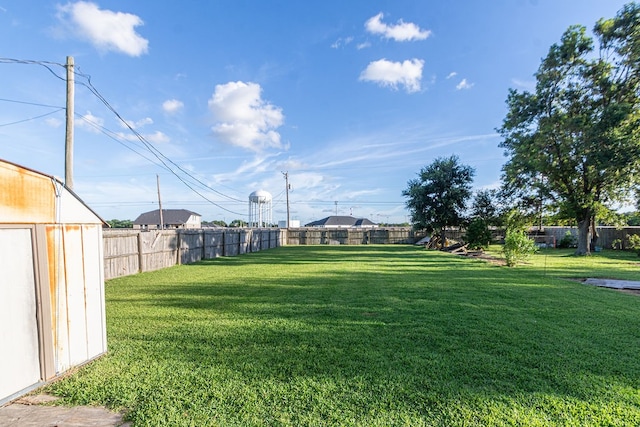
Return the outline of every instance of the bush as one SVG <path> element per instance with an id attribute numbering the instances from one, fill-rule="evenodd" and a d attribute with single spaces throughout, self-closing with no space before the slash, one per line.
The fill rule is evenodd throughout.
<path id="1" fill-rule="evenodd" d="M 476 218 L 471 221 L 468 227 L 465 237 L 467 243 L 470 249 L 486 249 L 490 244 L 492 239 L 492 235 L 485 220 L 480 218 Z"/>
<path id="2" fill-rule="evenodd" d="M 636 251 L 639 257 L 640 255 L 640 235 L 627 235 L 627 236 L 629 243 L 629 248 Z"/>
<path id="3" fill-rule="evenodd" d="M 623 241 L 620 239 L 614 239 L 612 242 L 612 249 L 617 250 L 622 249 L 623 247 Z"/>
<path id="4" fill-rule="evenodd" d="M 516 229 L 509 229 L 506 233 L 503 250 L 507 266 L 512 267 L 527 259 L 536 252 L 537 248 L 534 241 L 528 237 L 524 231 Z"/>
<path id="5" fill-rule="evenodd" d="M 560 248 L 572 248 L 577 246 L 577 240 L 575 236 L 569 231 L 567 231 L 562 239 L 558 242 L 557 247 Z"/>

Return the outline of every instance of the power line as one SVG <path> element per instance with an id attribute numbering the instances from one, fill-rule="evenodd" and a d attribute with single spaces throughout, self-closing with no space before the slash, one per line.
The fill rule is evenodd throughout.
<path id="1" fill-rule="evenodd" d="M 215 205 L 236 215 L 244 215 L 239 213 L 228 210 L 218 205 L 209 199 L 197 190 L 177 173 L 173 169 L 169 164 L 172 165 L 184 174 L 199 184 L 211 191 L 231 200 L 240 202 L 241 200 L 227 195 L 210 187 L 184 169 L 162 153 L 156 148 L 142 135 L 133 128 L 115 109 L 97 89 L 92 85 L 90 76 L 83 73 L 75 73 L 82 77 L 87 81 L 86 83 L 80 82 L 79 84 L 83 85 L 101 101 L 137 138 L 154 157 L 163 165 L 165 169 L 169 171 L 194 192 L 204 199 Z"/>
<path id="2" fill-rule="evenodd" d="M 0 58 L 0 63 L 26 64 L 27 65 L 37 65 L 41 66 L 45 68 L 53 75 L 57 78 L 63 81 L 66 81 L 66 78 L 57 74 L 53 69 L 52 66 L 59 66 L 66 70 L 65 64 L 58 63 L 54 62 L 44 61 L 28 60 L 24 60 L 9 58 L 4 58 Z"/>
<path id="3" fill-rule="evenodd" d="M 0 127 L 4 127 L 6 126 L 13 125 L 25 122 L 30 121 L 50 115 L 54 114 L 60 111 L 65 110 L 65 108 L 59 108 L 57 110 L 40 115 L 29 118 L 16 121 L 8 123 L 0 124 Z"/>
<path id="4" fill-rule="evenodd" d="M 159 164 L 143 155 L 135 150 L 131 150 L 154 164 L 167 170 L 177 178 L 192 191 L 208 202 L 230 213 L 243 216 L 244 214 L 232 211 L 221 206 L 207 197 L 195 188 L 174 170 L 170 165 L 174 167 L 200 186 L 230 200 L 244 203 L 244 201 L 225 194 L 212 188 L 176 163 L 156 148 L 142 135 L 138 132 L 124 119 L 98 90 L 93 86 L 90 75 L 83 73 L 78 70 L 74 70 L 74 75 L 85 79 L 87 83 L 81 82 L 77 82 L 86 88 L 112 112 L 135 136 L 143 145 L 145 149 L 151 153 L 157 160 Z M 41 66 L 45 68 L 54 76 L 63 81 L 67 79 L 54 72 L 53 66 L 58 66 L 66 70 L 65 64 L 46 61 L 24 60 L 9 58 L 0 58 L 0 63 L 5 63 L 35 65 Z M 85 117 L 81 116 L 86 122 L 95 127 L 101 128 L 100 131 L 106 134 L 111 133 L 117 136 L 117 134 L 86 119 Z M 3 126 L 31 120 L 51 114 L 56 112 L 51 112 L 44 115 L 27 119 L 13 123 L 9 123 Z M 125 146 L 119 139 L 110 137 Z M 26 101 L 21 103 L 29 104 Z"/>
<path id="5" fill-rule="evenodd" d="M 65 107 L 63 106 L 58 106 L 43 104 L 24 101 L 14 100 L 4 98 L 0 98 L 0 101 L 7 102 L 23 104 L 37 106 L 51 108 L 61 109 L 65 109 Z"/>

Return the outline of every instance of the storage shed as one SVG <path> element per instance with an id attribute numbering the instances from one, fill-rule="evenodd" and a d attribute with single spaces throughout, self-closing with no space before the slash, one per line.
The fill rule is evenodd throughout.
<path id="1" fill-rule="evenodd" d="M 0 160 L 0 267 L 0 384 L 0 404 L 6 403 L 51 379 L 102 354 L 107 351 L 105 312 L 102 229 L 104 221 L 88 207 L 58 179 L 5 161 Z"/>

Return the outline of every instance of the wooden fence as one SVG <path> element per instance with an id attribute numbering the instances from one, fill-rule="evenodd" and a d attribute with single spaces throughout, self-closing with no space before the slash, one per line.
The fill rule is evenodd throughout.
<path id="1" fill-rule="evenodd" d="M 620 228 L 608 226 L 600 226 L 596 228 L 598 235 L 597 246 L 606 249 L 612 249 L 615 242 L 616 246 L 615 249 L 627 249 L 629 244 L 628 235 L 640 235 L 640 227 L 629 227 Z M 556 244 L 560 242 L 567 232 L 571 233 L 573 237 L 577 237 L 577 227 L 569 227 L 549 226 L 543 228 L 545 235 L 554 237 Z"/>
<path id="2" fill-rule="evenodd" d="M 222 256 L 234 256 L 287 245 L 342 244 L 347 245 L 413 243 L 419 238 L 410 228 L 387 228 L 365 229 L 359 228 L 337 229 L 302 228 L 289 229 L 271 228 L 259 229 L 237 228 L 223 228 L 219 229 L 208 229 L 147 231 L 128 229 L 103 229 L 105 280 L 141 272 L 157 270 L 179 264 L 186 264 Z"/>
<path id="3" fill-rule="evenodd" d="M 179 264 L 186 264 L 222 256 L 233 256 L 272 248 L 283 245 L 286 230 L 274 228 L 266 229 L 253 229 L 231 228 L 227 229 L 161 230 L 146 231 L 127 229 L 105 229 L 103 233 L 104 245 L 104 260 L 105 280 L 141 272 L 157 270 Z"/>
<path id="4" fill-rule="evenodd" d="M 367 229 L 354 227 L 355 228 L 289 228 L 286 241 L 288 245 L 307 245 L 330 244 L 356 245 L 365 244 L 411 244 L 418 240 L 416 234 L 411 228 L 397 227 Z"/>

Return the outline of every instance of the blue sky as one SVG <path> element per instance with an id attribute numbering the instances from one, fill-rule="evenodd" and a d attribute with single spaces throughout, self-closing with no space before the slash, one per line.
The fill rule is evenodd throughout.
<path id="1" fill-rule="evenodd" d="M 65 103 L 65 57 L 72 56 L 76 64 L 74 176 L 74 191 L 104 219 L 135 219 L 139 214 L 157 208 L 156 174 L 160 179 L 163 208 L 187 209 L 200 213 L 205 221 L 247 219 L 249 193 L 262 188 L 273 195 L 273 221 L 286 219 L 284 171 L 289 174 L 291 217 L 303 224 L 333 214 L 367 217 L 375 222 L 405 222 L 408 217 L 402 192 L 421 169 L 438 157 L 455 155 L 476 170 L 474 189 L 497 187 L 504 158 L 495 130 L 506 116 L 505 102 L 509 88 L 531 91 L 539 62 L 570 24 L 583 24 L 590 29 L 600 17 L 612 17 L 626 2 L 613 0 L 362 1 L 207 1 L 115 0 L 58 2 L 45 0 L 0 0 L 0 158 L 64 179 Z"/>

